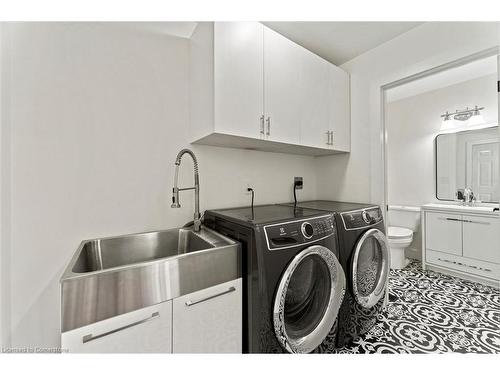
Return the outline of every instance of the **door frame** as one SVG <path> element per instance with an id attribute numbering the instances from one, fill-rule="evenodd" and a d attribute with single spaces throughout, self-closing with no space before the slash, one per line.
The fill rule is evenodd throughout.
<path id="1" fill-rule="evenodd" d="M 462 66 L 475 61 L 494 56 L 497 56 L 498 65 L 497 72 L 500 78 L 500 45 L 495 46 L 461 58 L 434 67 L 385 84 L 380 85 L 380 111 L 381 135 L 380 139 L 383 159 L 383 201 L 386 232 L 388 225 L 387 215 L 388 213 L 388 178 L 387 141 L 386 110 L 387 94 L 387 90 L 448 70 L 454 68 Z M 425 264 L 425 253 L 422 251 L 422 264 Z M 500 96 L 498 110 L 500 115 Z"/>

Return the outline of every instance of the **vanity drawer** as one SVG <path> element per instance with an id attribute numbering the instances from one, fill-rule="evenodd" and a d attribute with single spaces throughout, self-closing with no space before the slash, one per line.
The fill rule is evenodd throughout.
<path id="1" fill-rule="evenodd" d="M 445 213 L 441 213 L 427 212 L 425 217 L 426 223 L 425 237 L 426 244 L 426 248 L 436 251 L 457 255 L 462 255 L 462 217 L 463 216 Z"/>
<path id="2" fill-rule="evenodd" d="M 498 264 L 468 258 L 431 250 L 426 250 L 426 262 L 432 265 L 440 266 L 455 270 L 480 276 L 500 280 L 500 265 Z"/>

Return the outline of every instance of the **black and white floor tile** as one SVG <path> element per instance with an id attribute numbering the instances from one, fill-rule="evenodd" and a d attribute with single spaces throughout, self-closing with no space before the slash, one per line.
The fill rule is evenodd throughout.
<path id="1" fill-rule="evenodd" d="M 432 271 L 423 271 L 419 262 L 413 261 L 404 270 L 391 270 L 389 282 L 390 286 L 391 300 L 384 312 L 379 315 L 377 324 L 366 334 L 356 340 L 349 346 L 335 351 L 340 353 L 500 353 L 500 290 L 495 288 L 449 276 Z"/>

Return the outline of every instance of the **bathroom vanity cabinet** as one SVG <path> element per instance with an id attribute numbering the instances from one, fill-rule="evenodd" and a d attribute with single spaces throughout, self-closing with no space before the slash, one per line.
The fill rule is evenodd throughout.
<path id="1" fill-rule="evenodd" d="M 350 151 L 350 78 L 347 72 L 258 22 L 200 22 L 194 31 L 190 43 L 190 91 L 190 137 L 192 143 L 227 147 L 253 149 L 264 151 L 314 155 L 324 155 Z"/>
<path id="2" fill-rule="evenodd" d="M 163 302 L 62 333 L 62 348 L 72 353 L 240 353 L 242 349 L 242 280 L 237 279 Z"/>
<path id="3" fill-rule="evenodd" d="M 472 207 L 453 205 L 430 204 L 422 207 L 423 249 L 423 262 L 424 268 L 435 269 L 465 278 L 495 286 L 500 286 L 500 221 L 498 211 L 493 211 L 492 207 Z"/>

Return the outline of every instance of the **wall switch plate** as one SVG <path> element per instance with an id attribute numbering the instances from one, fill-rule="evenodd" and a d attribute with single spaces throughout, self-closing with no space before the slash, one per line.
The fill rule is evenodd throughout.
<path id="1" fill-rule="evenodd" d="M 294 186 L 296 186 L 296 189 L 303 189 L 303 177 L 294 177 Z"/>

